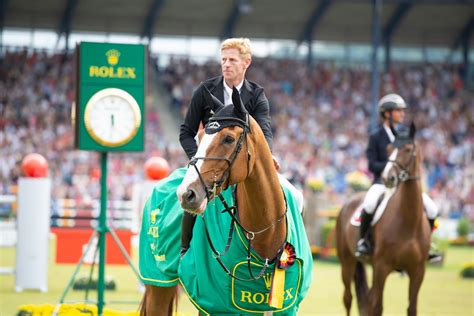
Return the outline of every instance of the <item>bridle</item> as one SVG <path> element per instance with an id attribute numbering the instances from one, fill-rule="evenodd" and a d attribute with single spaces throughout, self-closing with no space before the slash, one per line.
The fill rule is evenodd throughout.
<path id="1" fill-rule="evenodd" d="M 228 117 L 215 119 L 213 121 L 225 120 L 228 121 L 233 121 L 236 123 L 235 125 L 243 126 L 243 131 L 240 136 L 233 151 L 229 157 L 198 157 L 194 156 L 190 161 L 188 165 L 194 167 L 197 173 L 202 186 L 205 190 L 208 201 L 217 196 L 217 190 L 222 188 L 225 190 L 228 186 L 230 179 L 230 175 L 231 169 L 238 155 L 242 149 L 242 143 L 245 142 L 245 146 L 247 150 L 247 176 L 249 175 L 250 163 L 251 155 L 249 151 L 247 137 L 247 133 L 251 132 L 248 123 L 248 113 L 245 121 L 237 118 L 232 117 Z M 197 166 L 197 162 L 200 160 L 206 160 L 223 161 L 227 162 L 227 167 L 219 180 L 218 181 L 215 177 L 212 187 L 210 188 L 206 185 L 202 176 Z M 223 183 L 227 180 L 227 185 L 223 188 Z M 211 117 L 210 121 L 213 119 Z"/>
<path id="2" fill-rule="evenodd" d="M 259 273 L 255 277 L 251 268 L 251 251 L 252 247 L 251 243 L 255 236 L 265 232 L 283 220 L 286 216 L 288 205 L 285 195 L 282 188 L 282 193 L 285 200 L 285 212 L 278 218 L 270 224 L 263 228 L 257 231 L 251 231 L 246 229 L 241 223 L 238 218 L 237 191 L 237 185 L 235 185 L 232 192 L 233 200 L 235 201 L 233 206 L 229 206 L 222 195 L 222 191 L 229 187 L 231 169 L 238 155 L 242 149 L 244 142 L 247 152 L 247 177 L 249 176 L 251 155 L 249 151 L 247 136 L 251 131 L 249 124 L 249 115 L 247 111 L 245 114 L 245 121 L 234 117 L 225 117 L 211 118 L 209 122 L 230 121 L 243 128 L 243 131 L 240 136 L 233 151 L 229 157 L 194 157 L 190 160 L 189 165 L 195 168 L 202 186 L 204 189 L 209 203 L 213 198 L 218 197 L 224 206 L 224 210 L 221 213 L 227 212 L 232 218 L 226 245 L 225 250 L 221 253 L 216 249 L 211 239 L 210 234 L 205 221 L 204 213 L 201 214 L 205 230 L 206 236 L 214 257 L 226 273 L 233 278 L 242 281 L 252 281 L 262 278 L 271 264 L 275 262 L 281 255 L 285 247 L 286 241 L 282 245 L 273 259 L 265 258 L 263 266 Z M 242 278 L 232 273 L 221 259 L 228 251 L 230 247 L 235 227 L 235 223 L 244 233 L 247 243 L 247 255 L 246 259 L 250 278 Z M 197 166 L 199 160 L 227 161 L 227 167 L 219 180 L 215 179 L 210 189 L 206 184 Z M 219 194 L 216 192 L 221 189 Z"/>
<path id="3" fill-rule="evenodd" d="M 411 180 L 416 180 L 420 178 L 419 176 L 415 175 L 410 175 L 409 169 L 410 169 L 412 165 L 416 160 L 416 145 L 414 142 L 410 142 L 407 144 L 413 144 L 413 148 L 411 149 L 409 161 L 404 166 L 396 160 L 389 160 L 387 161 L 393 163 L 398 171 L 397 174 L 397 180 L 400 180 L 401 183 Z M 397 184 L 398 186 L 398 181 Z"/>

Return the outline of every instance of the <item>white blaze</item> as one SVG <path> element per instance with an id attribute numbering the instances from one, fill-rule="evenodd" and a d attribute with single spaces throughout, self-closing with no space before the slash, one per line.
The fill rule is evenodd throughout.
<path id="1" fill-rule="evenodd" d="M 188 189 L 189 185 L 197 181 L 198 181 L 199 177 L 195 167 L 194 166 L 190 166 L 187 171 L 182 182 L 178 188 L 177 193 L 178 197 L 181 197 Z M 212 134 L 204 134 L 202 138 L 195 157 L 205 157 L 207 150 L 209 146 L 212 142 L 217 133 Z M 203 159 L 199 159 L 196 164 L 197 169 L 200 171 L 204 161 Z"/>
<path id="2" fill-rule="evenodd" d="M 398 151 L 398 149 L 394 149 L 394 150 L 391 155 L 390 154 L 389 160 L 386 165 L 384 169 L 382 174 L 382 178 L 387 179 L 388 175 L 388 173 L 393 166 L 394 164 L 394 160 L 395 162 L 397 157 Z"/>

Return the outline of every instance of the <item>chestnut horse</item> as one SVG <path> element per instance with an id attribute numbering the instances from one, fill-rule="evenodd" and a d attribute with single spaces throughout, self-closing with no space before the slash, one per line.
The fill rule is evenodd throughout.
<path id="1" fill-rule="evenodd" d="M 176 277 L 200 313 L 206 315 L 213 314 L 240 315 L 245 311 L 255 313 L 252 309 L 256 306 L 258 312 L 279 311 L 278 315 L 295 315 L 299 304 L 309 288 L 312 278 L 312 258 L 300 211 L 292 211 L 297 204 L 287 189 L 280 184 L 270 149 L 258 124 L 245 109 L 235 87 L 232 97 L 233 105 L 222 107 L 210 120 L 200 140 L 196 155 L 191 161 L 177 192 L 180 207 L 185 211 L 198 215 L 190 248 L 179 262 Z M 147 283 L 140 315 L 156 316 L 171 315 L 176 294 L 176 282 L 171 284 Z M 283 261 L 291 265 L 281 286 L 280 296 L 286 305 L 282 307 L 270 306 L 270 287 L 276 266 Z M 226 224 L 217 224 L 218 236 L 210 236 L 211 225 L 224 218 L 228 220 Z M 239 287 L 249 286 L 260 281 L 263 286 L 253 292 L 249 289 L 239 291 Z M 233 188 L 230 199 L 235 201 L 233 206 L 221 196 Z M 238 260 L 229 259 L 230 253 L 236 249 Z M 291 271 L 295 271 L 295 287 L 291 286 Z M 224 291 L 232 291 L 232 298 L 222 297 Z M 216 203 L 221 203 L 217 212 L 209 208 Z M 296 256 L 286 251 L 288 247 L 293 247 Z M 203 256 L 206 263 L 200 265 L 196 262 Z M 159 211 L 160 217 L 166 207 L 162 206 Z M 157 235 L 163 237 L 159 227 Z M 213 289 L 205 290 L 209 283 Z M 204 278 L 211 280 L 202 283 Z M 180 240 L 176 238 L 177 248 Z M 232 236 L 237 236 L 233 243 Z M 174 231 L 180 231 L 178 226 Z"/>
<path id="2" fill-rule="evenodd" d="M 389 160 L 382 175 L 385 184 L 395 190 L 389 201 L 381 218 L 372 228 L 372 235 L 373 253 L 369 260 L 373 267 L 373 280 L 372 287 L 369 292 L 364 265 L 355 256 L 356 243 L 359 237 L 359 228 L 351 224 L 351 217 L 362 201 L 364 194 L 358 194 L 345 204 L 338 215 L 336 227 L 337 241 L 337 252 L 341 265 L 342 279 L 345 287 L 343 299 L 347 314 L 349 316 L 352 301 L 351 284 L 354 278 L 359 311 L 361 315 L 381 315 L 383 310 L 383 292 L 386 279 L 391 271 L 405 271 L 409 277 L 409 305 L 407 315 L 416 315 L 418 293 L 424 277 L 430 242 L 430 230 L 428 221 L 424 212 L 422 200 L 422 190 L 420 176 L 422 158 L 420 148 L 414 140 L 416 126 L 412 123 L 409 134 L 397 135 L 394 143 L 388 146 Z"/>

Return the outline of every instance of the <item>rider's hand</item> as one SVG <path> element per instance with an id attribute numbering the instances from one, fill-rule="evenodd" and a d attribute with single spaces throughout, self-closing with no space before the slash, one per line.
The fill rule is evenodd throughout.
<path id="1" fill-rule="evenodd" d="M 280 170 L 280 165 L 275 156 L 273 154 L 272 156 L 275 168 L 277 172 Z"/>

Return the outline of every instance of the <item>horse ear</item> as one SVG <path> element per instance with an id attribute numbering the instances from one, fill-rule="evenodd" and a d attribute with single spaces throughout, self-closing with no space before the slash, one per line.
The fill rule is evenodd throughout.
<path id="1" fill-rule="evenodd" d="M 412 120 L 411 126 L 410 124 L 410 128 L 409 135 L 412 140 L 413 139 L 415 135 L 416 131 L 416 127 L 414 122 Z"/>
<path id="2" fill-rule="evenodd" d="M 212 109 L 216 112 L 220 109 L 224 107 L 224 104 L 217 98 L 214 95 L 213 96 L 205 85 L 203 85 L 204 89 L 204 93 L 203 94 L 206 104 L 210 104 Z"/>
<path id="3" fill-rule="evenodd" d="M 240 115 L 244 115 L 246 112 L 246 111 L 242 103 L 243 103 L 240 97 L 240 95 L 238 91 L 235 87 L 233 87 L 232 98 L 232 100 L 234 107 L 236 110 Z"/>

